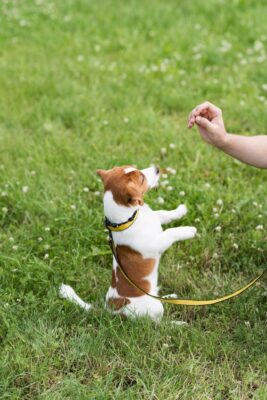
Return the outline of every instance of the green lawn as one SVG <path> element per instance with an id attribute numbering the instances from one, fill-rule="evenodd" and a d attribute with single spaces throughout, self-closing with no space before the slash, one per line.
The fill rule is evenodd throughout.
<path id="1" fill-rule="evenodd" d="M 223 108 L 227 130 L 238 133 L 266 133 L 267 121 L 267 68 L 267 9 L 265 0 L 158 1 L 20 0 L 2 0 L 0 6 L 0 353 L 0 399 L 15 399 L 79 400 L 88 399 L 229 400 L 267 399 L 266 279 L 237 299 L 212 307 L 197 308 L 166 306 L 164 319 L 158 327 L 146 319 L 133 322 L 110 316 L 103 308 L 105 294 L 111 278 L 111 256 L 104 232 L 100 182 L 95 173 L 96 168 L 109 168 L 115 165 L 133 164 L 143 168 L 152 163 L 177 169 L 177 173 L 168 177 L 172 191 L 163 186 L 147 195 L 146 201 L 155 209 L 163 207 L 158 202 L 159 195 L 165 200 L 163 208 L 170 209 L 185 201 L 190 211 L 181 224 L 197 226 L 199 235 L 196 239 L 175 245 L 163 256 L 160 271 L 161 294 L 177 292 L 183 298 L 211 298 L 228 293 L 242 286 L 267 267 L 266 230 L 267 204 L 266 172 L 242 165 L 203 143 L 195 130 L 189 132 L 186 127 L 187 114 L 195 105 L 207 99 Z M 59 298 L 58 288 L 62 281 L 72 285 L 82 298 L 94 304 L 94 309 L 90 314 Z M 170 320 L 185 320 L 190 325 L 182 327 L 171 325 Z"/>

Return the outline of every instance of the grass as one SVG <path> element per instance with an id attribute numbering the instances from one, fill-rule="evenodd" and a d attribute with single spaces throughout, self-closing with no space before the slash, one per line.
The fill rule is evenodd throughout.
<path id="1" fill-rule="evenodd" d="M 111 1 L 61 0 L 5 1 L 0 4 L 0 251 L 0 399 L 130 399 L 263 400 L 267 398 L 266 282 L 262 281 L 239 298 L 214 307 L 194 308 L 166 306 L 163 321 L 158 327 L 146 319 L 133 322 L 110 316 L 103 309 L 104 297 L 111 278 L 111 257 L 102 223 L 101 185 L 95 173 L 96 168 L 108 168 L 114 165 L 133 164 L 143 168 L 152 163 L 177 169 L 177 174 L 169 176 L 172 192 L 163 187 L 147 195 L 147 202 L 154 208 L 160 208 L 158 196 L 165 198 L 164 208 L 170 209 L 185 201 L 190 211 L 182 223 L 196 226 L 200 235 L 197 239 L 172 246 L 162 259 L 160 273 L 161 294 L 177 292 L 183 297 L 210 298 L 228 293 L 243 285 L 266 267 L 266 173 L 241 164 L 201 142 L 197 133 L 186 129 L 187 113 L 206 98 L 222 107 L 228 131 L 248 134 L 265 133 L 267 124 L 266 101 L 266 52 L 267 40 L 266 7 L 264 0 L 206 1 Z M 61 281 L 72 285 L 83 298 L 96 306 L 89 314 L 57 297 Z M 170 320 L 181 319 L 190 323 L 187 327 L 172 326 Z M 167 148 L 167 153 L 162 155 L 161 147 Z M 216 205 L 218 199 L 223 199 L 223 205 Z M 174 142 L 175 149 L 168 148 Z"/>

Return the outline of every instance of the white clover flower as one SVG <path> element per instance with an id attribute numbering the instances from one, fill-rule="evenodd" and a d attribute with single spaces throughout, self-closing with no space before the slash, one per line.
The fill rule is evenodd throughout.
<path id="1" fill-rule="evenodd" d="M 4 197 L 8 194 L 7 193 L 3 191 L 2 193 L 1 191 L 1 196 Z"/>
<path id="2" fill-rule="evenodd" d="M 172 167 L 166 167 L 166 171 L 171 174 L 174 175 L 176 174 L 176 169 L 170 168 Z"/>
<path id="3" fill-rule="evenodd" d="M 216 202 L 216 203 L 218 206 L 222 206 L 223 204 L 223 200 L 222 199 L 218 199 Z"/>
<path id="4" fill-rule="evenodd" d="M 152 65 L 151 68 L 152 73 L 153 72 L 157 72 L 159 69 L 157 65 Z"/>
<path id="5" fill-rule="evenodd" d="M 129 121 L 130 120 L 126 117 L 125 116 L 123 120 L 126 125 Z"/>
<path id="6" fill-rule="evenodd" d="M 200 222 L 200 218 L 197 218 L 196 217 L 195 222 Z"/>
<path id="7" fill-rule="evenodd" d="M 184 191 L 180 191 L 179 194 L 181 197 L 184 197 L 186 193 Z"/>
<path id="8" fill-rule="evenodd" d="M 65 15 L 67 16 L 64 16 L 63 20 L 66 24 L 67 23 L 71 21 L 71 17 L 69 15 Z"/>
<path id="9" fill-rule="evenodd" d="M 169 180 L 167 179 L 160 182 L 161 187 L 162 186 L 167 186 L 169 184 Z"/>
<path id="10" fill-rule="evenodd" d="M 217 232 L 221 232 L 221 226 L 217 226 L 216 228 L 215 226 L 215 231 Z"/>
<path id="11" fill-rule="evenodd" d="M 51 231 L 50 230 L 50 227 L 46 227 L 43 229 L 47 232 Z"/>
<path id="12" fill-rule="evenodd" d="M 13 245 L 12 248 L 12 250 L 17 251 L 18 250 L 18 246 L 17 245 Z"/>
<path id="13" fill-rule="evenodd" d="M 170 149 L 173 149 L 177 146 L 173 143 L 170 143 L 169 146 Z"/>
<path id="14" fill-rule="evenodd" d="M 164 173 L 160 176 L 164 179 L 168 178 L 168 174 Z"/>
<path id="15" fill-rule="evenodd" d="M 232 48 L 232 44 L 229 42 L 225 40 L 222 40 L 221 44 L 222 42 L 222 44 L 220 48 L 219 47 L 219 51 L 223 52 L 227 52 Z"/>
<path id="16" fill-rule="evenodd" d="M 170 346 L 166 343 L 163 343 L 162 347 L 164 348 L 168 348 Z"/>
<path id="17" fill-rule="evenodd" d="M 49 254 L 47 253 L 45 253 L 44 258 L 44 259 L 48 259 L 49 258 Z"/>
<path id="18" fill-rule="evenodd" d="M 25 27 L 29 25 L 29 22 L 26 20 L 23 19 L 19 21 L 19 23 L 21 27 Z"/>
<path id="19" fill-rule="evenodd" d="M 44 245 L 44 249 L 47 250 L 51 249 L 50 248 L 50 246 L 51 245 L 48 244 Z"/>
<path id="20" fill-rule="evenodd" d="M 94 194 L 96 196 L 100 196 L 100 191 L 95 191 Z"/>
<path id="21" fill-rule="evenodd" d="M 180 326 L 184 326 L 188 325 L 188 323 L 184 321 L 172 320 L 174 321 L 170 321 L 172 325 Z M 174 297 L 172 298 L 176 298 L 178 297 Z"/>
<path id="22" fill-rule="evenodd" d="M 167 190 L 170 191 L 174 190 L 173 189 L 173 186 L 167 186 Z"/>
<path id="23" fill-rule="evenodd" d="M 262 218 L 262 214 L 259 214 L 258 217 L 260 220 Z"/>
<path id="24" fill-rule="evenodd" d="M 42 237 L 38 237 L 37 241 L 38 239 L 38 242 L 42 242 L 43 240 L 43 238 Z"/>
<path id="25" fill-rule="evenodd" d="M 233 243 L 233 248 L 238 249 L 239 247 L 237 243 Z"/>
<path id="26" fill-rule="evenodd" d="M 2 207 L 2 211 L 3 213 L 7 213 L 8 212 L 8 208 L 6 207 Z"/>
<path id="27" fill-rule="evenodd" d="M 167 153 L 167 149 L 164 147 L 163 146 L 160 150 L 161 154 L 164 155 Z"/>
<path id="28" fill-rule="evenodd" d="M 263 225 L 258 225 L 258 227 L 257 225 L 255 229 L 258 230 L 263 230 Z"/>
<path id="29" fill-rule="evenodd" d="M 240 64 L 242 65 L 246 65 L 247 64 L 247 60 L 243 58 L 243 59 L 240 60 Z"/>
<path id="30" fill-rule="evenodd" d="M 79 62 L 83 62 L 84 60 L 84 56 L 80 54 L 80 55 L 77 56 L 77 61 Z"/>
<path id="31" fill-rule="evenodd" d="M 33 176 L 37 175 L 36 174 L 36 171 L 32 170 L 31 172 L 30 170 L 30 175 Z"/>
<path id="32" fill-rule="evenodd" d="M 219 255 L 215 252 L 212 257 L 215 259 L 218 259 L 219 257 Z"/>
<path id="33" fill-rule="evenodd" d="M 264 45 L 261 41 L 257 40 L 256 40 L 254 44 L 254 49 L 255 51 L 259 51 L 263 49 L 264 47 Z"/>
<path id="34" fill-rule="evenodd" d="M 218 211 L 217 207 L 213 207 L 212 211 L 215 213 Z"/>
<path id="35" fill-rule="evenodd" d="M 89 192 L 89 188 L 88 187 L 84 187 L 83 190 L 85 193 Z"/>
<path id="36" fill-rule="evenodd" d="M 214 216 L 215 218 L 219 218 L 219 214 L 217 213 L 215 213 Z"/>
<path id="37" fill-rule="evenodd" d="M 248 327 L 252 326 L 250 325 L 250 321 L 246 321 L 244 322 L 247 327 Z"/>
<path id="38" fill-rule="evenodd" d="M 159 196 L 157 199 L 157 202 L 160 204 L 162 204 L 166 201 L 162 198 L 164 197 Z"/>
<path id="39" fill-rule="evenodd" d="M 14 238 L 13 237 L 9 237 L 9 241 L 12 242 L 14 242 Z"/>
<path id="40" fill-rule="evenodd" d="M 103 120 L 103 125 L 106 125 L 104 126 L 108 125 L 108 121 L 107 120 Z"/>
<path id="41" fill-rule="evenodd" d="M 29 187 L 27 186 L 23 186 L 22 188 L 22 192 L 25 194 L 29 191 Z"/>
<path id="42" fill-rule="evenodd" d="M 257 57 L 256 61 L 259 63 L 263 63 L 266 59 L 266 55 L 264 54 L 260 55 L 259 57 Z"/>
<path id="43" fill-rule="evenodd" d="M 204 184 L 204 187 L 208 189 L 209 188 L 212 186 L 207 182 Z"/>
<path id="44" fill-rule="evenodd" d="M 76 205 L 74 204 L 73 204 L 69 207 L 73 210 L 77 209 L 76 208 Z"/>

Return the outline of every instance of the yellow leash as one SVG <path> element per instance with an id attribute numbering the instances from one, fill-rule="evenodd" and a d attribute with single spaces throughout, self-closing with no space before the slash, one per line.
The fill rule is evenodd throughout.
<path id="1" fill-rule="evenodd" d="M 191 306 L 198 306 L 211 305 L 226 301 L 237 296 L 241 294 L 247 290 L 263 277 L 267 271 L 267 269 L 265 270 L 258 276 L 251 281 L 245 286 L 230 294 L 216 299 L 208 300 L 201 300 L 181 299 L 177 299 L 165 298 L 158 296 L 153 295 L 147 292 L 140 287 L 134 282 L 132 280 L 119 263 L 111 231 L 119 232 L 127 229 L 133 224 L 136 219 L 138 214 L 138 209 L 129 220 L 124 223 L 120 224 L 113 224 L 106 219 L 105 223 L 110 235 L 110 244 L 112 252 L 117 262 L 119 268 L 125 279 L 134 287 L 140 291 L 144 294 L 150 297 L 165 303 L 171 304 Z"/>

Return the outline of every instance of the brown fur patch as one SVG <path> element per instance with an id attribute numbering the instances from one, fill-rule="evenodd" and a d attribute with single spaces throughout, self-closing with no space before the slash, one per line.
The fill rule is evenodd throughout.
<path id="1" fill-rule="evenodd" d="M 108 307 L 117 311 L 122 308 L 129 304 L 130 302 L 131 301 L 127 298 L 109 298 L 107 302 Z"/>
<path id="2" fill-rule="evenodd" d="M 112 271 L 112 274 L 111 287 L 114 288 L 116 287 L 116 274 L 114 268 Z"/>
<path id="3" fill-rule="evenodd" d="M 155 266 L 155 259 L 151 258 L 145 258 L 138 252 L 134 250 L 128 246 L 122 245 L 118 245 L 116 249 L 118 260 L 120 264 L 123 268 L 126 273 L 139 287 L 149 293 L 151 287 L 149 281 L 145 278 L 151 274 Z M 118 266 L 116 272 L 117 278 L 116 287 L 117 291 L 120 296 L 134 297 L 138 297 L 144 295 L 141 291 L 131 285 L 126 279 L 123 275 Z"/>
<path id="4" fill-rule="evenodd" d="M 124 166 L 122 167 L 116 167 L 108 171 L 102 170 L 97 171 L 103 182 L 105 191 L 110 190 L 116 203 L 126 206 L 135 206 L 144 204 L 143 197 L 148 188 L 147 181 L 143 173 L 138 170 L 133 171 L 125 174 L 125 169 L 130 167 L 128 166 Z"/>

